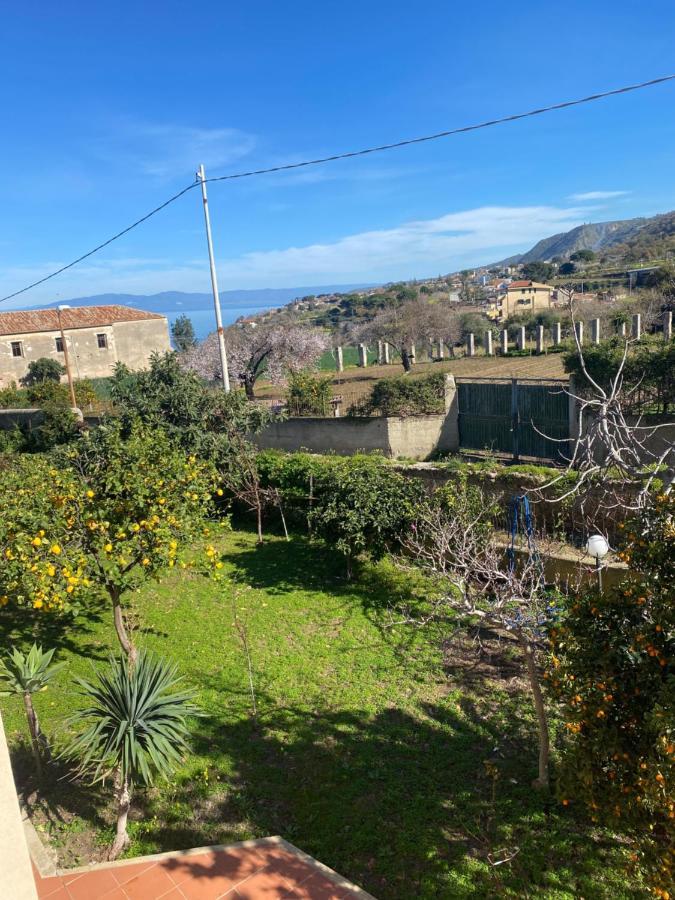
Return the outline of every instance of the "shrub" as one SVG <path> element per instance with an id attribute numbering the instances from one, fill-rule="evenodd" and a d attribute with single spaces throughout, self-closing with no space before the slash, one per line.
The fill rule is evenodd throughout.
<path id="1" fill-rule="evenodd" d="M 355 404 L 349 412 L 353 415 L 408 416 L 443 413 L 445 409 L 445 375 L 441 372 L 415 378 L 403 376 L 382 379 L 374 385 L 368 398 L 360 404 Z"/>
<path id="2" fill-rule="evenodd" d="M 23 426 L 21 430 L 23 442 L 19 450 L 31 452 L 45 452 L 57 446 L 72 442 L 80 433 L 80 422 L 70 408 L 56 403 L 47 403 L 42 406 L 42 419 L 38 425 L 31 427 Z"/>
<path id="3" fill-rule="evenodd" d="M 623 380 L 626 390 L 640 386 L 631 396 L 631 403 L 635 410 L 645 412 L 652 410 L 666 414 L 675 401 L 675 342 L 657 344 L 641 343 L 633 347 L 627 356 L 623 372 Z M 585 347 L 583 352 L 584 362 L 589 376 L 605 389 L 617 373 L 623 357 L 625 344 L 621 338 L 616 337 L 597 345 Z M 564 357 L 565 371 L 577 378 L 577 390 L 590 389 L 582 369 L 579 354 L 576 349 Z"/>
<path id="4" fill-rule="evenodd" d="M 310 371 L 305 370 L 289 375 L 286 397 L 290 415 L 295 416 L 325 416 L 329 414 L 332 391 L 332 377 L 314 374 Z"/>
<path id="5" fill-rule="evenodd" d="M 348 460 L 346 465 L 327 467 L 318 475 L 316 504 L 309 513 L 309 521 L 312 528 L 327 544 L 336 548 L 346 559 L 348 577 L 351 577 L 353 559 L 366 550 L 374 560 L 381 558 L 386 552 L 397 548 L 400 538 L 413 520 L 424 493 L 420 483 L 404 477 L 375 458 L 360 457 Z"/>
<path id="6" fill-rule="evenodd" d="M 0 389 L 0 409 L 22 408 L 26 406 L 27 394 L 25 391 L 19 389 L 14 382 L 8 386 Z"/>
<path id="7" fill-rule="evenodd" d="M 227 394 L 223 390 L 210 388 L 193 372 L 182 368 L 175 353 L 152 354 L 149 370 L 131 373 L 124 365 L 118 364 L 110 384 L 110 395 L 125 429 L 129 430 L 137 420 L 152 428 L 161 428 L 186 451 L 223 464 L 230 464 L 232 452 L 232 434 L 250 434 L 258 431 L 272 418 L 269 410 L 260 404 L 248 402 L 243 390 L 234 390 Z"/>
<path id="8" fill-rule="evenodd" d="M 560 787 L 563 804 L 578 803 L 595 821 L 633 834 L 644 866 L 650 874 L 658 897 L 672 885 L 672 866 L 675 847 L 675 674 L 672 667 L 675 650 L 675 496 L 659 495 L 652 508 L 626 529 L 628 533 L 624 551 L 620 554 L 635 573 L 617 587 L 601 593 L 593 589 L 578 597 L 561 623 L 550 632 L 553 667 L 549 677 L 554 693 L 562 701 L 569 741 L 564 753 Z"/>

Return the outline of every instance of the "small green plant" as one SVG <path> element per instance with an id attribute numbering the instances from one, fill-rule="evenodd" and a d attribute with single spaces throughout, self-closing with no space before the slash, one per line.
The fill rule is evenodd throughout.
<path id="1" fill-rule="evenodd" d="M 0 660 L 0 696 L 18 695 L 22 697 L 27 718 L 31 741 L 31 745 L 38 775 L 42 776 L 42 754 L 50 759 L 50 752 L 48 742 L 41 730 L 38 717 L 33 704 L 32 694 L 47 690 L 48 684 L 65 663 L 52 663 L 54 649 L 43 651 L 42 647 L 33 644 L 28 653 L 23 653 L 15 647 L 10 654 Z"/>
<path id="2" fill-rule="evenodd" d="M 82 729 L 65 752 L 67 756 L 78 760 L 78 774 L 90 777 L 93 783 L 103 781 L 110 776 L 114 778 L 117 808 L 116 834 L 108 854 L 108 859 L 115 859 L 129 843 L 127 823 L 133 789 L 136 783 L 151 785 L 157 773 L 167 774 L 179 764 L 188 746 L 188 716 L 199 714 L 189 690 L 178 689 L 179 681 L 176 666 L 141 651 L 134 666 L 124 658 L 111 658 L 108 669 L 101 672 L 95 684 L 79 679 L 78 684 L 89 704 L 72 717 L 70 724 Z"/>
<path id="3" fill-rule="evenodd" d="M 332 390 L 332 377 L 317 375 L 310 371 L 304 370 L 289 375 L 286 398 L 290 415 L 295 416 L 325 416 L 329 413 Z"/>

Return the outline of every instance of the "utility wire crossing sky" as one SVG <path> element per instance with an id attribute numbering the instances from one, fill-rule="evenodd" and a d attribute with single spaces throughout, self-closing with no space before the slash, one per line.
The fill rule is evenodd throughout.
<path id="1" fill-rule="evenodd" d="M 513 114 L 471 125 L 458 127 L 428 135 L 407 139 L 372 147 L 294 163 L 207 178 L 206 183 L 234 180 L 298 169 L 405 147 L 491 127 L 577 106 L 610 97 L 624 94 L 675 80 L 675 74 L 670 74 L 645 81 L 593 94 L 580 98 L 540 107 L 526 112 Z M 38 280 L 0 299 L 1 304 L 46 282 L 102 250 L 157 214 L 197 186 L 201 182 L 195 181 L 131 224 L 91 250 L 69 263 Z"/>

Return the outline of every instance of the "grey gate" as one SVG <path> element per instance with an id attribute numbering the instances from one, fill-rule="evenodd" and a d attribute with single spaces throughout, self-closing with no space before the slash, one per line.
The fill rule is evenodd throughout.
<path id="1" fill-rule="evenodd" d="M 521 456 L 562 462 L 569 456 L 569 397 L 564 391 L 567 381 L 534 379 L 457 379 L 459 441 L 460 448 L 509 454 L 517 461 Z"/>

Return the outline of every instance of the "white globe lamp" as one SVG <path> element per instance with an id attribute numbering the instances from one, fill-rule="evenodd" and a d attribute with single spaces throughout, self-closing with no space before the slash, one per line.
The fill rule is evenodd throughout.
<path id="1" fill-rule="evenodd" d="M 609 551 L 609 544 L 603 535 L 599 534 L 594 534 L 589 537 L 586 546 L 586 551 L 589 556 L 595 558 L 599 589 L 602 590 L 602 575 L 601 570 L 602 566 L 601 561 Z"/>

